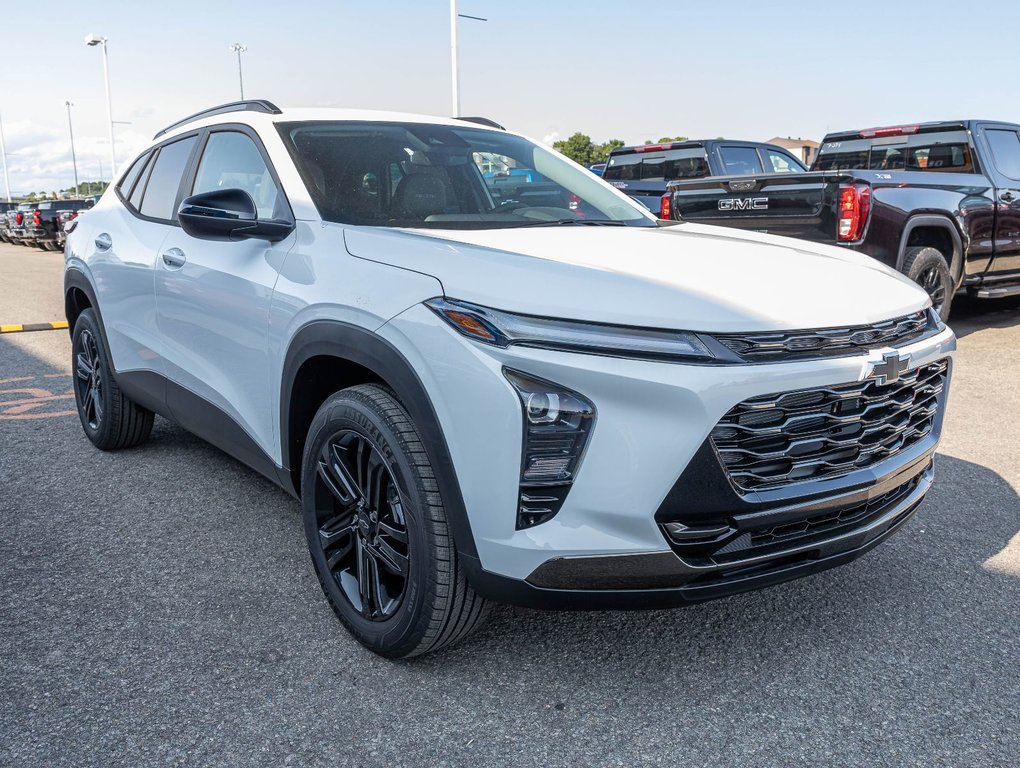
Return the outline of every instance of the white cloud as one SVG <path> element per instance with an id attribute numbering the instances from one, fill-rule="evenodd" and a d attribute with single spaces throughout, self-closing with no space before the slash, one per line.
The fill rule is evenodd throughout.
<path id="1" fill-rule="evenodd" d="M 554 142 L 558 140 L 559 136 L 559 131 L 553 131 L 543 137 L 542 142 L 547 145 L 552 146 Z"/>

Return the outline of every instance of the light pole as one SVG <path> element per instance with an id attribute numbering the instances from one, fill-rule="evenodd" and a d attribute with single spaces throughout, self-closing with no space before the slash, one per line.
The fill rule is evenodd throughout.
<path id="1" fill-rule="evenodd" d="M 85 39 L 85 43 L 91 47 L 98 45 L 102 45 L 104 75 L 109 127 L 111 170 L 111 178 L 116 172 L 116 160 L 114 142 L 114 123 L 113 119 L 108 62 L 107 38 L 94 34 L 90 34 Z"/>
<path id="2" fill-rule="evenodd" d="M 464 18 L 486 22 L 485 18 L 458 13 L 457 0 L 450 0 L 451 59 L 452 89 L 452 116 L 457 118 L 460 114 L 460 93 L 458 51 L 458 18 Z"/>
<path id="3" fill-rule="evenodd" d="M 12 198 L 10 188 L 8 172 L 7 160 L 5 144 L 2 121 L 2 116 L 0 116 L 0 155 L 2 155 L 5 186 L 7 199 L 7 202 L 12 202 Z"/>
<path id="4" fill-rule="evenodd" d="M 74 105 L 69 101 L 64 101 L 67 109 L 69 132 L 75 183 L 74 192 L 76 197 L 79 193 L 79 183 L 74 144 L 73 129 L 71 115 L 71 107 Z"/>
<path id="5" fill-rule="evenodd" d="M 240 97 L 243 102 L 244 99 L 243 76 L 242 71 L 241 54 L 247 50 L 246 46 L 239 43 L 234 43 L 228 48 L 237 54 L 238 73 L 240 90 Z"/>

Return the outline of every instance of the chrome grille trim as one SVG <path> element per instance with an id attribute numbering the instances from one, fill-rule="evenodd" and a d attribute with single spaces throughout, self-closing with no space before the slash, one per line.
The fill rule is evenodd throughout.
<path id="1" fill-rule="evenodd" d="M 751 362 L 781 361 L 857 354 L 863 350 L 897 345 L 916 340 L 940 330 L 940 322 L 928 311 L 921 311 L 902 317 L 868 325 L 815 330 L 724 334 L 712 334 L 714 338 L 744 360 Z"/>
<path id="2" fill-rule="evenodd" d="M 864 468 L 891 457 L 930 434 L 933 430 L 948 372 L 948 360 L 939 360 L 904 373 L 896 383 L 880 384 L 874 379 L 841 385 L 773 394 L 746 400 L 730 410 L 711 432 L 711 439 L 729 477 L 738 488 L 749 491 L 776 487 L 799 481 L 830 478 Z"/>

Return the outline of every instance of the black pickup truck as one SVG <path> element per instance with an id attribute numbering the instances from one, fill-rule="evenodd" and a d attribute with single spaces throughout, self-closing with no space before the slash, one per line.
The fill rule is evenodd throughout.
<path id="1" fill-rule="evenodd" d="M 92 207 L 93 203 L 91 199 L 66 199 L 64 200 L 47 200 L 31 203 L 24 213 L 20 230 L 17 236 L 22 244 L 35 245 L 44 250 L 60 250 L 62 246 L 60 214 L 64 212 L 79 213 Z M 22 206 L 19 205 L 18 212 L 22 211 Z"/>
<path id="2" fill-rule="evenodd" d="M 960 289 L 978 297 L 988 298 L 1020 294 L 1020 126 L 990 121 L 973 120 L 906 125 L 827 134 L 808 174 L 772 174 L 675 181 L 669 184 L 670 219 L 729 226 L 845 246 L 873 257 L 911 277 L 928 291 L 938 312 L 946 319 L 953 295 Z"/>
<path id="3" fill-rule="evenodd" d="M 807 171 L 806 167 L 788 151 L 775 145 L 746 141 L 716 139 L 712 140 L 690 140 L 623 147 L 611 151 L 602 178 L 663 218 L 669 218 L 662 202 L 669 181 L 679 179 L 698 179 L 723 175 L 777 173 L 793 174 Z"/>

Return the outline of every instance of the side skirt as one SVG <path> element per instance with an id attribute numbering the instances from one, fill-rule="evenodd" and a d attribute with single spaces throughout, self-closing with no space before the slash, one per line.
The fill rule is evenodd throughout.
<path id="1" fill-rule="evenodd" d="M 154 371 L 130 371 L 116 374 L 117 383 L 125 394 L 140 405 L 175 423 L 261 474 L 296 497 L 289 475 L 276 464 L 232 417 L 205 399 Z"/>

